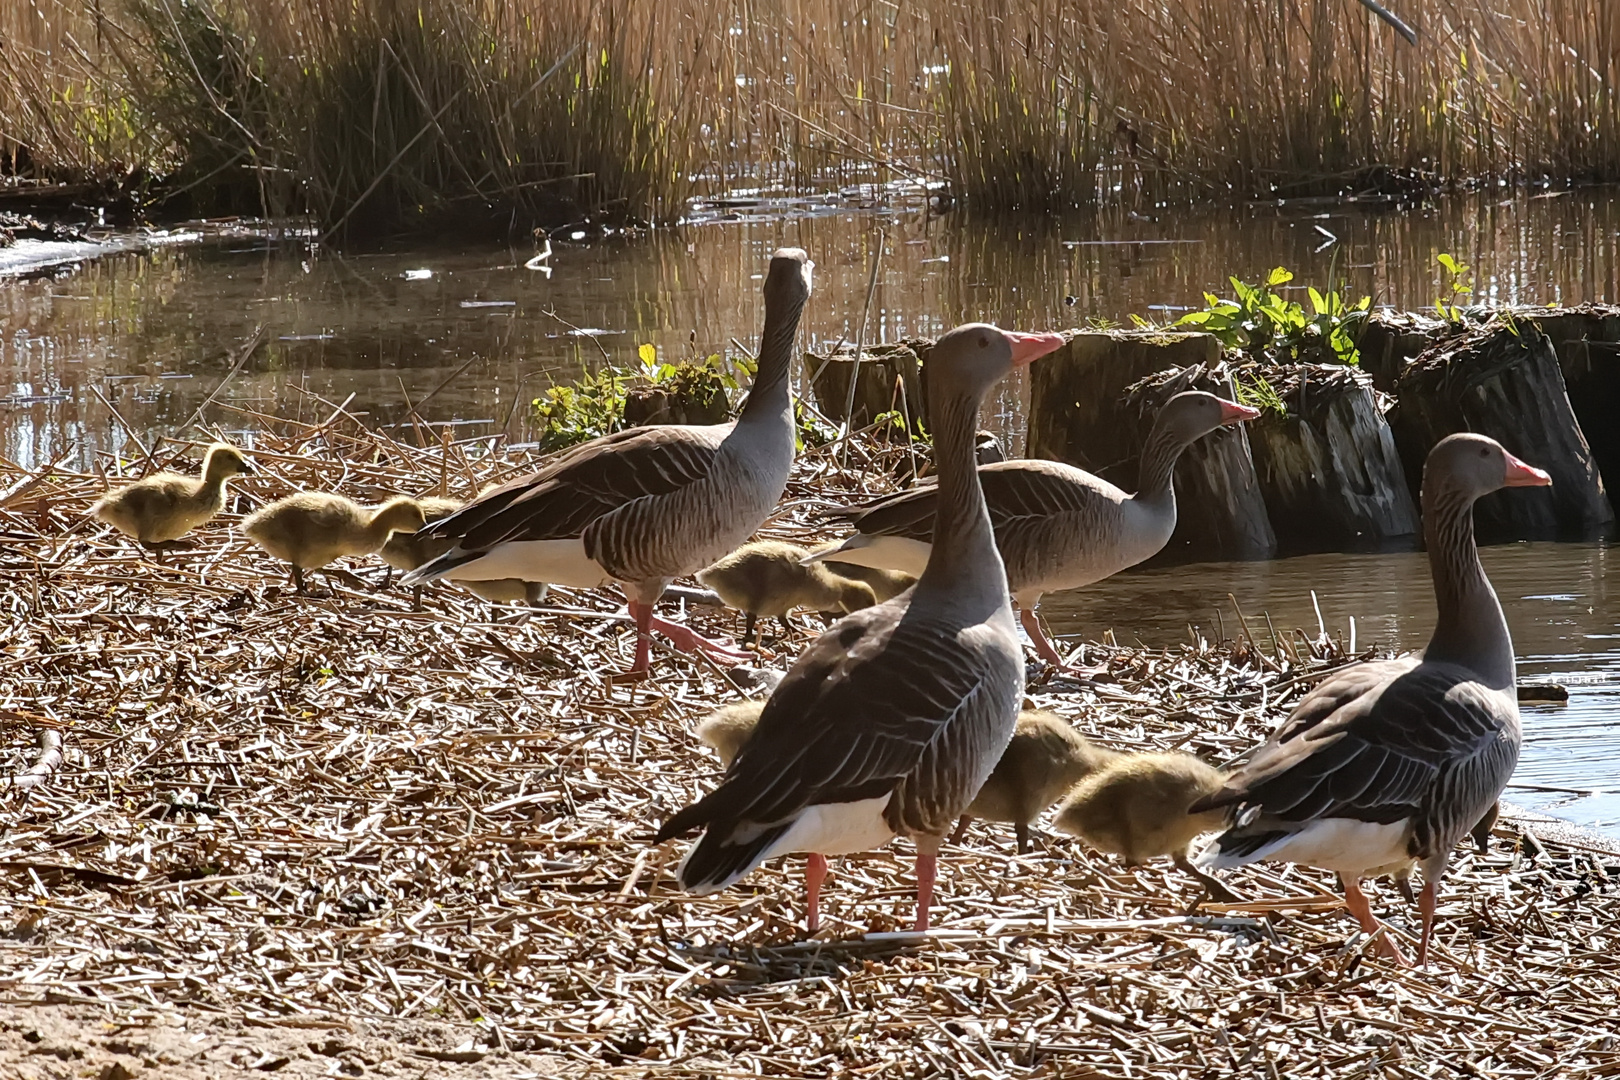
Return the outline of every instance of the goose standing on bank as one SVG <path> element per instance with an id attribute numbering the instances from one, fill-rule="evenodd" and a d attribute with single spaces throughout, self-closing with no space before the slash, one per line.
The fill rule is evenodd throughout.
<path id="1" fill-rule="evenodd" d="M 1043 593 L 1086 586 L 1152 557 L 1170 541 L 1177 519 L 1172 470 L 1189 445 L 1217 428 L 1256 418 L 1258 411 L 1198 390 L 1173 396 L 1159 411 L 1142 452 L 1137 493 L 1132 495 L 1088 472 L 1063 463 L 1032 459 L 987 464 L 978 470 L 996 541 L 1024 627 L 1041 658 L 1061 667 L 1064 660 L 1042 630 L 1035 610 Z M 938 488 L 930 483 L 833 515 L 852 522 L 858 532 L 833 550 L 818 553 L 813 559 L 839 561 L 916 574 L 929 558 Z"/>
<path id="2" fill-rule="evenodd" d="M 1497 801 L 1517 762 L 1521 738 L 1512 643 L 1498 599 L 1481 566 L 1474 538 L 1472 508 L 1477 498 L 1505 487 L 1548 486 L 1549 475 L 1520 461 L 1486 436 L 1457 433 L 1439 442 L 1426 460 L 1421 495 L 1424 533 L 1438 611 L 1437 625 L 1422 655 L 1352 666 L 1326 680 L 1300 702 L 1285 723 L 1217 793 L 1191 805 L 1192 812 L 1235 806 L 1237 821 L 1195 860 L 1205 867 L 1233 867 L 1260 860 L 1289 861 L 1336 871 L 1344 882 L 1346 905 L 1369 934 L 1381 929 L 1358 882 L 1414 858 L 1424 870 L 1419 964 L 1426 962 L 1438 890 L 1453 848 Z M 1400 964 L 1406 961 L 1387 933 L 1381 941 L 1385 954 Z"/>
<path id="3" fill-rule="evenodd" d="M 812 852 L 807 885 L 813 906 L 827 856 L 872 849 L 904 834 L 917 842 L 917 931 L 927 930 L 938 846 L 989 775 L 1010 740 L 1022 698 L 1024 668 L 1006 585 L 973 459 L 973 435 L 982 398 L 1005 375 L 1062 345 L 1058 334 L 1017 334 L 974 323 L 943 335 L 929 356 L 929 391 L 940 480 L 933 545 L 917 586 L 896 598 L 843 618 L 811 645 L 773 692 L 753 733 L 716 791 L 668 819 L 657 836 L 660 842 L 701 827 L 706 830 L 680 865 L 678 880 L 689 891 L 704 895 L 727 887 L 764 861 L 791 852 Z"/>
<path id="4" fill-rule="evenodd" d="M 655 628 L 684 650 L 703 649 L 723 659 L 740 660 L 744 655 L 702 638 L 688 628 L 655 616 L 653 606 L 672 580 L 707 566 L 745 542 L 776 507 L 786 487 L 794 456 L 795 430 L 788 384 L 798 322 L 811 289 L 812 262 L 801 249 L 781 249 L 773 255 L 764 286 L 765 318 L 755 383 L 736 422 L 706 426 L 667 425 L 635 428 L 602 437 L 560 453 L 537 472 L 494 489 L 425 529 L 422 537 L 455 540 L 450 550 L 401 579 L 408 586 L 446 577 L 467 581 L 513 578 L 576 587 L 623 586 L 637 630 L 636 655 L 629 673 L 645 673 L 649 666 L 649 634 Z"/>

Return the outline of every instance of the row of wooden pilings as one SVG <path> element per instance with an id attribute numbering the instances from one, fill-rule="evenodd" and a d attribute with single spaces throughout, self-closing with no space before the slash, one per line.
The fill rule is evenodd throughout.
<path id="1" fill-rule="evenodd" d="M 1616 519 L 1604 473 L 1620 481 L 1620 307 L 1591 306 L 1495 312 L 1457 324 L 1386 311 L 1376 312 L 1362 328 L 1359 369 L 1337 364 L 1260 365 L 1230 354 L 1209 334 L 1149 330 L 1073 332 L 1066 347 L 1031 368 L 1027 453 L 1078 465 L 1134 491 L 1139 451 L 1158 406 L 1176 391 L 1198 388 L 1269 405 L 1259 420 L 1215 433 L 1194 446 L 1176 468 L 1179 524 L 1165 559 L 1255 559 L 1303 552 L 1410 547 L 1418 541 L 1421 466 L 1431 446 L 1450 433 L 1467 430 L 1491 435 L 1519 457 L 1551 472 L 1552 488 L 1504 490 L 1478 503 L 1475 522 L 1482 541 L 1587 538 L 1608 533 Z M 910 341 L 867 351 L 854 415 L 857 427 L 903 398 L 913 415 L 922 415 L 924 378 L 916 362 L 927 353 L 927 341 Z M 816 396 L 828 413 L 842 417 L 852 365 L 842 358 L 811 357 Z"/>

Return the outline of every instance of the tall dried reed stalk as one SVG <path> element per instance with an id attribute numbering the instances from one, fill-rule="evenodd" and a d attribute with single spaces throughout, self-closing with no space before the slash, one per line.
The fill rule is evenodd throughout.
<path id="1" fill-rule="evenodd" d="M 1387 0 L 1421 37 L 1410 47 L 1353 0 L 1127 0 L 1093 5 L 1050 0 L 777 0 L 371 0 L 15 0 L 0 7 L 0 165 L 25 146 L 20 164 L 46 176 L 108 179 L 151 174 L 209 205 L 313 214 L 328 227 L 369 230 L 404 227 L 436 217 L 513 222 L 589 213 L 667 218 L 693 190 L 763 180 L 808 187 L 927 174 L 946 177 L 963 199 L 990 208 L 1085 205 L 1118 193 L 1156 197 L 1335 190 L 1361 183 L 1373 165 L 1448 178 L 1620 179 L 1620 4 L 1587 0 Z"/>

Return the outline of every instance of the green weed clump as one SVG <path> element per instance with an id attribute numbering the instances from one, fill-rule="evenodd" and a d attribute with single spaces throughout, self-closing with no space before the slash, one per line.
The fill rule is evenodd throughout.
<path id="1" fill-rule="evenodd" d="M 1336 288 L 1323 292 L 1313 287 L 1306 289 L 1310 309 L 1273 291 L 1293 280 L 1293 273 L 1279 266 L 1271 271 L 1263 284 L 1249 285 L 1232 276 L 1233 300 L 1205 293 L 1206 309 L 1185 313 L 1173 325 L 1212 333 L 1226 347 L 1274 363 L 1334 361 L 1351 366 L 1360 365 L 1356 337 L 1371 307 L 1371 296 L 1350 302 Z"/>
<path id="2" fill-rule="evenodd" d="M 745 358 L 727 362 L 719 353 L 677 364 L 658 360 L 655 346 L 643 343 L 639 349 L 637 367 L 607 366 L 586 374 L 572 384 L 552 387 L 532 403 L 537 440 L 543 453 L 554 451 L 643 423 L 720 423 L 733 409 L 744 393 L 738 375 L 752 377 L 757 368 L 753 360 Z"/>

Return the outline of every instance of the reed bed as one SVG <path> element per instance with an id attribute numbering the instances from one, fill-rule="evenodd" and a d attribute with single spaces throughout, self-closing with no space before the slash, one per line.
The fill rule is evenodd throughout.
<path id="1" fill-rule="evenodd" d="M 380 564 L 352 562 L 319 599 L 292 597 L 283 574 L 234 531 L 242 511 L 294 488 L 321 486 L 369 500 L 394 492 L 466 494 L 530 465 L 527 454 L 492 441 L 370 432 L 334 407 L 322 424 L 263 420 L 251 476 L 193 549 L 156 562 L 84 515 L 121 463 L 102 458 L 91 471 L 0 465 L 0 755 L 4 774 L 42 777 L 1 795 L 0 1059 L 37 1071 L 57 1060 L 111 1078 L 164 1064 L 168 1075 L 214 1075 L 228 1065 L 283 1074 L 912 1077 L 939 1075 L 1022 1076 L 1604 1076 L 1620 1067 L 1610 1016 L 1620 980 L 1619 856 L 1589 841 L 1540 838 L 1522 820 L 1500 825 L 1488 857 L 1460 851 L 1442 896 L 1436 960 L 1428 971 L 1390 969 L 1353 925 L 1326 874 L 1264 867 L 1229 876 L 1246 903 L 1200 906 L 1198 889 L 1165 864 L 1130 870 L 1054 835 L 1018 857 L 1010 828 L 977 824 L 942 860 L 939 932 L 924 942 L 897 932 L 912 916 L 909 847 L 837 860 L 825 895 L 827 931 L 804 941 L 798 861 L 761 869 L 726 894 L 694 899 L 673 889 L 674 849 L 647 846 L 659 821 L 717 780 L 717 765 L 690 733 L 705 711 L 749 688 L 701 659 L 662 656 L 647 683 L 615 684 L 634 642 L 614 596 L 556 589 L 542 610 L 500 613 L 449 588 L 430 588 L 420 613 L 399 590 L 375 589 Z M 1253 611 L 1232 638 L 1159 651 L 1105 642 L 1084 649 L 1110 676 L 1092 685 L 1037 680 L 1030 697 L 1112 747 L 1178 747 L 1227 762 L 1255 743 L 1323 673 L 1347 659 L 1334 641 L 1278 628 Z M 818 509 L 887 483 L 901 450 L 860 443 L 843 471 L 827 449 L 804 456 L 772 535 L 816 536 Z M 1409 937 L 1418 918 L 1382 889 L 1374 902 Z M 694 612 L 702 631 L 736 631 L 730 612 Z M 181 452 L 165 442 L 126 468 L 141 472 Z M 805 637 L 760 660 L 785 665 Z"/>
<path id="2" fill-rule="evenodd" d="M 1437 183 L 1487 179 L 1620 179 L 1620 8 L 1587 0 L 1407 0 L 1390 4 L 1420 35 L 1410 46 L 1354 0 L 1140 0 L 1089 6 L 1038 0 L 934 0 L 912 5 L 802 0 L 764 7 L 739 0 L 392 0 L 351 6 L 335 0 L 122 0 L 25 0 L 0 10 L 0 162 L 22 175 L 107 182 L 188 200 L 191 208 L 313 214 L 325 229 L 365 232 L 476 222 L 502 229 L 594 217 L 655 220 L 677 217 L 688 195 L 768 182 L 813 189 L 844 183 L 941 180 L 977 208 L 1038 210 L 1110 200 L 1420 190 Z"/>

